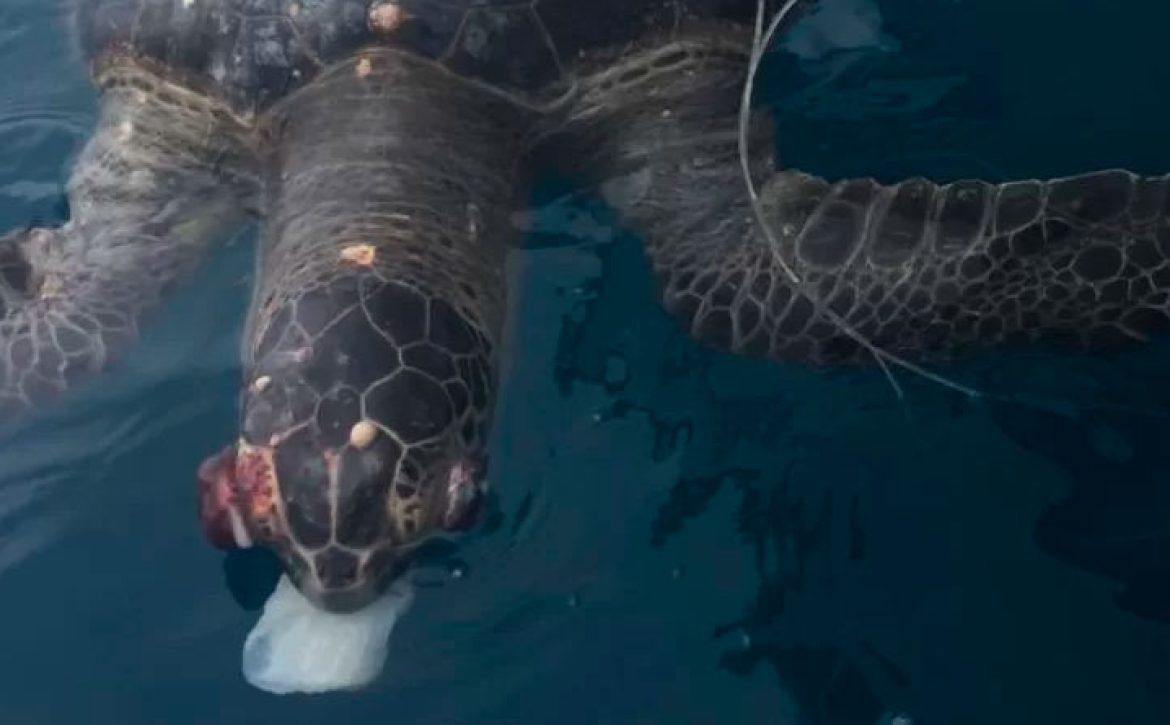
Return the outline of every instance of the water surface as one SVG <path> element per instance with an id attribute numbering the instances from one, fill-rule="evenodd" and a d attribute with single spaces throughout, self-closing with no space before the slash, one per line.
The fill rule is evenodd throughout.
<path id="1" fill-rule="evenodd" d="M 1165 723 L 1170 719 L 1170 488 L 1166 483 L 1170 345 L 1165 340 L 1121 353 L 1071 356 L 1044 350 L 1008 351 L 956 361 L 945 372 L 1000 397 L 979 405 L 903 376 L 908 398 L 900 404 L 876 371 L 816 372 L 706 352 L 681 334 L 657 307 L 636 239 L 593 204 L 551 203 L 537 215 L 525 248 L 512 256 L 515 346 L 507 366 L 491 464 L 500 507 L 490 531 L 456 551 L 437 551 L 413 610 L 393 634 L 391 661 L 373 688 L 358 694 L 276 698 L 247 687 L 239 672 L 240 647 L 274 579 L 262 556 L 225 557 L 203 544 L 195 514 L 193 473 L 200 459 L 234 437 L 238 339 L 246 301 L 253 230 L 226 244 L 193 286 L 175 299 L 128 360 L 54 412 L 7 434 L 0 448 L 0 723 L 43 723 L 763 723 L 870 724 L 907 716 L 917 723 Z M 806 39 L 771 58 L 767 96 L 779 113 L 782 161 L 829 176 L 1029 178 L 1120 166 L 1148 174 L 1170 170 L 1164 127 L 1170 66 L 1162 37 L 1170 12 L 1157 3 L 918 0 L 886 0 L 873 31 Z M 5 0 L 0 18 L 0 227 L 58 219 L 68 166 L 92 126 L 97 101 L 51 6 L 39 0 Z M 836 2 L 837 10 L 871 22 L 865 3 Z"/>

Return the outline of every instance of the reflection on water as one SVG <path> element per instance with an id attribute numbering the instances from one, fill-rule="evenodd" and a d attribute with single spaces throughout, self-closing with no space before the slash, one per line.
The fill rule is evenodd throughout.
<path id="1" fill-rule="evenodd" d="M 604 276 L 562 332 L 557 371 L 565 395 L 581 384 L 605 387 L 614 397 L 598 417 L 604 421 L 635 417 L 651 425 L 654 458 L 680 461 L 679 473 L 646 532 L 653 548 L 668 549 L 713 516 L 754 573 L 754 592 L 738 600 L 727 598 L 709 632 L 723 648 L 716 663 L 729 672 L 748 677 L 766 665 L 793 696 L 809 723 L 870 723 L 908 711 L 927 722 L 984 722 L 1026 710 L 1071 723 L 1115 716 L 1122 701 L 1131 716 L 1168 711 L 1157 681 L 1168 674 L 1169 633 L 1157 619 L 1166 607 L 1170 527 L 1162 480 L 1168 457 L 1157 444 L 1167 416 L 1150 410 L 1155 399 L 1151 367 L 1166 348 L 1098 360 L 1038 352 L 1000 355 L 948 369 L 988 390 L 1029 392 L 1016 403 L 969 404 L 914 383 L 908 419 L 879 375 L 860 371 L 819 375 L 726 359 L 694 349 L 664 318 L 631 320 L 636 339 L 613 331 L 618 308 L 641 293 L 635 243 L 605 249 Z M 1116 597 L 1104 576 L 1126 584 Z M 1097 400 L 1104 390 L 1111 396 L 1108 410 Z M 1066 691 L 1069 681 L 1082 683 L 1074 697 Z M 1150 395 L 1140 407 L 1132 396 Z M 1077 472 L 1065 483 L 1063 469 Z"/>
<path id="2" fill-rule="evenodd" d="M 1086 411 L 1075 418 L 1043 411 L 1001 409 L 994 413 L 996 424 L 1020 446 L 1053 462 L 1068 482 L 1067 494 L 1046 510 L 1036 523 L 1036 543 L 1042 550 L 1081 569 L 1116 582 L 1115 604 L 1126 613 L 1170 626 L 1170 489 L 1165 484 L 1165 472 L 1170 459 L 1165 446 L 1166 419 L 1108 411 Z M 1155 400 L 1170 400 L 1164 379 L 1151 379 L 1146 390 Z"/>
<path id="3" fill-rule="evenodd" d="M 820 60 L 837 53 L 862 50 L 867 51 L 894 52 L 901 48 L 899 41 L 883 32 L 883 20 L 880 8 L 873 0 L 821 0 L 810 7 L 797 22 L 777 41 L 777 45 L 804 61 Z"/>

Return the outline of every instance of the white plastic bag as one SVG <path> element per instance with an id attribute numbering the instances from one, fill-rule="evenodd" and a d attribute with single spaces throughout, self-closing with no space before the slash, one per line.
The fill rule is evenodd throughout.
<path id="1" fill-rule="evenodd" d="M 399 579 L 376 601 L 359 611 L 345 614 L 330 613 L 315 607 L 296 588 L 286 576 L 282 576 L 275 590 L 266 603 L 261 617 L 247 637 L 243 647 L 242 668 L 246 680 L 255 687 L 274 694 L 315 693 L 362 688 L 381 672 L 387 653 L 389 636 L 397 621 L 410 607 L 414 594 L 410 584 Z"/>

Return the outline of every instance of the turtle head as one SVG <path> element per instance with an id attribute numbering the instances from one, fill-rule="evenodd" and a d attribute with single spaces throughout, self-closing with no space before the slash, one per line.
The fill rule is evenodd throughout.
<path id="1" fill-rule="evenodd" d="M 201 513 L 209 540 L 221 547 L 264 545 L 275 551 L 294 585 L 315 604 L 329 611 L 351 611 L 366 606 L 409 567 L 413 550 L 431 536 L 472 528 L 486 488 L 485 440 L 492 381 L 490 347 L 474 323 L 448 303 L 406 285 L 363 279 L 353 283 L 305 292 L 276 314 L 261 333 L 243 397 L 241 440 L 201 467 Z"/>

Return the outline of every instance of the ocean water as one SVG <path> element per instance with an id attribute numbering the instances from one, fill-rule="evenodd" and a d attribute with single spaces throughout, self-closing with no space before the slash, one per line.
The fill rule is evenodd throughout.
<path id="1" fill-rule="evenodd" d="M 239 672 L 240 647 L 277 575 L 260 554 L 224 556 L 204 544 L 196 518 L 194 472 L 200 460 L 234 437 L 238 344 L 247 294 L 254 229 L 226 243 L 197 280 L 170 304 L 133 353 L 100 381 L 0 439 L 0 723 L 559 723 L 1061 724 L 1170 722 L 1170 381 L 1167 339 L 1111 354 L 1065 354 L 1043 349 L 997 351 L 959 359 L 937 369 L 994 395 L 978 405 L 905 375 L 902 403 L 876 370 L 817 371 L 712 353 L 689 341 L 657 307 L 636 238 L 595 205 L 565 203 L 543 188 L 525 245 L 512 255 L 515 346 L 508 362 L 492 453 L 499 507 L 485 531 L 457 548 L 437 548 L 422 572 L 416 605 L 394 631 L 387 668 L 372 688 L 358 693 L 277 698 L 248 687 Z M 821 14 L 792 30 L 768 64 L 766 98 L 779 115 L 781 161 L 828 176 L 1029 178 L 1119 166 L 1150 174 L 1170 170 L 1165 126 L 1170 57 L 1162 51 L 1170 9 L 1156 2 L 1017 0 L 825 0 Z M 97 103 L 51 4 L 43 0 L 3 0 L 0 23 L 0 228 L 59 218 L 68 165 L 91 128 Z"/>

